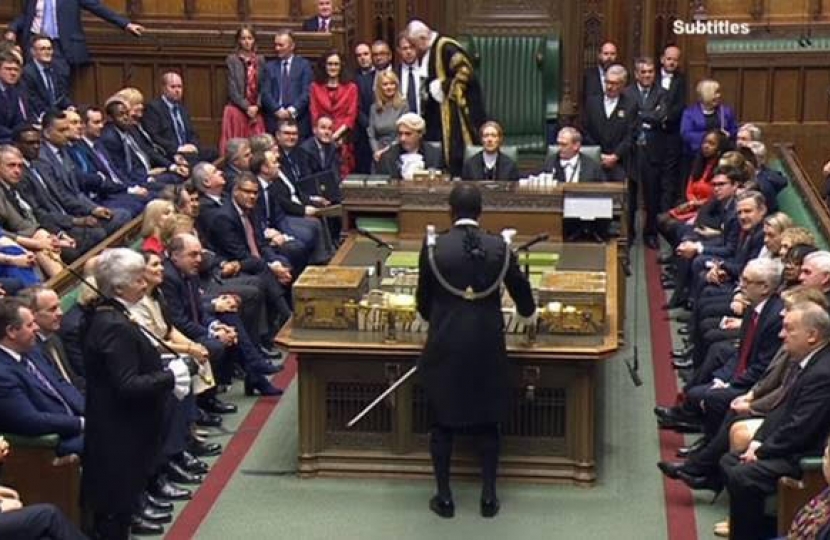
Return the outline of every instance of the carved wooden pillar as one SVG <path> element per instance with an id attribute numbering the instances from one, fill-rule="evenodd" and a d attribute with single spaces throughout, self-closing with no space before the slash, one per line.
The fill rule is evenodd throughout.
<path id="1" fill-rule="evenodd" d="M 582 13 L 578 2 L 564 1 L 562 5 L 562 22 L 561 26 L 562 54 L 562 97 L 560 105 L 560 115 L 562 125 L 573 125 L 579 110 L 579 87 L 583 65 L 583 53 L 581 47 L 571 47 L 566 44 L 583 43 L 583 27 L 581 23 Z"/>
<path id="2" fill-rule="evenodd" d="M 186 18 L 191 19 L 195 18 L 196 12 L 196 0 L 183 0 L 183 11 Z"/>

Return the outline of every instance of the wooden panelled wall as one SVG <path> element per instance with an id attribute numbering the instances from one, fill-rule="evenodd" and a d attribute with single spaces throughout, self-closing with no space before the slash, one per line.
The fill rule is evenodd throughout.
<path id="1" fill-rule="evenodd" d="M 816 174 L 827 154 L 824 145 L 830 86 L 830 56 L 825 49 L 813 52 L 809 47 L 774 54 L 753 52 L 710 53 L 705 37 L 675 36 L 671 30 L 674 19 L 690 21 L 693 12 L 713 20 L 724 19 L 752 24 L 750 39 L 790 39 L 794 42 L 806 34 L 818 43 L 820 36 L 830 36 L 830 2 L 811 0 L 796 3 L 786 0 L 520 0 L 334 0 L 342 29 L 332 36 L 299 35 L 298 52 L 312 58 L 333 45 L 345 50 L 355 43 L 380 38 L 392 40 L 410 17 L 420 17 L 444 33 L 560 33 L 563 43 L 562 115 L 571 120 L 579 116 L 581 73 L 592 62 L 601 43 L 608 38 L 619 44 L 621 57 L 627 63 L 640 54 L 657 55 L 664 42 L 675 42 L 684 49 L 684 66 L 691 82 L 689 100 L 694 99 L 693 83 L 709 74 L 722 81 L 725 101 L 737 108 L 740 120 L 762 123 L 772 141 L 793 141 L 811 174 Z M 160 71 L 171 68 L 184 73 L 186 100 L 206 141 L 216 141 L 226 95 L 224 56 L 232 49 L 232 35 L 241 20 L 254 22 L 261 31 L 262 52 L 271 53 L 271 32 L 280 27 L 299 29 L 302 20 L 315 12 L 315 0 L 103 0 L 107 5 L 146 25 L 150 29 L 146 38 L 134 39 L 91 17 L 86 22 L 94 63 L 81 71 L 75 85 L 76 96 L 100 102 L 122 85 L 135 85 L 149 95 L 155 95 Z M 0 0 L 0 24 L 11 19 L 25 0 Z"/>

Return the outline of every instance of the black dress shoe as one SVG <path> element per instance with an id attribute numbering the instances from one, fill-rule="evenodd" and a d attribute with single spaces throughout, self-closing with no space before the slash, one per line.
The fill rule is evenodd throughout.
<path id="1" fill-rule="evenodd" d="M 693 359 L 689 355 L 689 357 L 680 358 L 676 358 L 672 360 L 672 364 L 675 369 L 688 369 L 693 367 L 694 363 Z"/>
<path id="2" fill-rule="evenodd" d="M 151 523 L 138 516 L 133 515 L 131 521 L 130 530 L 131 534 L 142 536 L 157 535 L 161 535 L 164 533 L 164 529 L 162 525 Z"/>
<path id="3" fill-rule="evenodd" d="M 658 419 L 658 429 L 666 429 L 673 430 L 680 433 L 702 433 L 703 431 L 702 425 L 697 421 L 677 419 Z"/>
<path id="4" fill-rule="evenodd" d="M 154 497 L 169 501 L 172 500 L 188 500 L 192 498 L 192 493 L 190 490 L 176 486 L 168 481 L 163 475 L 158 475 L 158 476 L 151 487 L 150 494 Z"/>
<path id="5" fill-rule="evenodd" d="M 221 444 L 217 443 L 211 443 L 199 441 L 193 438 L 188 444 L 188 451 L 195 456 L 200 457 L 207 457 L 216 456 L 220 454 L 222 450 Z"/>
<path id="6" fill-rule="evenodd" d="M 658 263 L 662 265 L 664 265 L 671 264 L 674 260 L 674 255 L 670 254 L 666 254 L 668 255 L 661 255 L 658 259 Z"/>
<path id="7" fill-rule="evenodd" d="M 647 248 L 650 249 L 655 250 L 659 249 L 659 242 L 656 236 L 646 236 L 644 239 L 644 243 Z"/>
<path id="8" fill-rule="evenodd" d="M 198 403 L 199 408 L 208 413 L 215 414 L 228 414 L 235 413 L 239 410 L 235 404 L 224 402 L 213 396 L 210 398 L 202 400 Z"/>
<path id="9" fill-rule="evenodd" d="M 262 375 L 254 375 L 246 377 L 244 384 L 244 392 L 246 396 L 252 396 L 258 393 L 263 396 L 279 396 L 283 394 L 283 390 L 273 386 L 267 378 Z"/>
<path id="10" fill-rule="evenodd" d="M 454 504 L 452 499 L 443 499 L 436 495 L 430 499 L 429 507 L 434 513 L 443 518 L 450 518 L 454 517 Z"/>
<path id="11" fill-rule="evenodd" d="M 199 417 L 196 421 L 196 425 L 203 427 L 222 427 L 222 417 L 218 415 L 209 413 L 201 410 Z"/>
<path id="12" fill-rule="evenodd" d="M 676 454 L 678 458 L 687 458 L 690 454 L 694 454 L 702 449 L 708 444 L 708 440 L 704 437 L 701 437 L 696 440 L 689 446 L 679 448 Z"/>
<path id="13" fill-rule="evenodd" d="M 166 475 L 170 481 L 180 484 L 193 485 L 198 485 L 202 483 L 204 479 L 202 475 L 191 473 L 185 470 L 174 461 L 169 461 L 165 468 Z"/>
<path id="14" fill-rule="evenodd" d="M 495 517 L 499 512 L 500 508 L 500 504 L 498 498 L 494 498 L 492 499 L 482 499 L 480 502 L 480 513 L 482 517 L 489 518 Z"/>
<path id="15" fill-rule="evenodd" d="M 259 348 L 260 352 L 267 357 L 272 360 L 276 361 L 282 359 L 283 355 L 282 351 L 274 346 L 270 346 L 262 345 Z"/>
<path id="16" fill-rule="evenodd" d="M 145 492 L 144 497 L 148 506 L 150 506 L 159 511 L 166 512 L 172 512 L 174 508 L 173 503 L 159 499 Z"/>
<path id="17" fill-rule="evenodd" d="M 657 465 L 661 472 L 666 476 L 672 479 L 679 479 L 678 472 L 682 469 L 684 464 L 681 462 L 675 462 L 661 461 L 657 463 Z"/>
<path id="18" fill-rule="evenodd" d="M 705 475 L 695 475 L 687 473 L 686 471 L 680 470 L 678 473 L 678 478 L 686 484 L 690 488 L 696 490 L 711 490 L 718 494 L 723 490 L 723 483 L 721 479 L 713 476 Z"/>
<path id="19" fill-rule="evenodd" d="M 689 335 L 690 331 L 688 327 L 689 326 L 685 326 L 678 328 L 677 332 L 679 334 L 677 335 L 685 336 Z"/>
<path id="20" fill-rule="evenodd" d="M 269 375 L 277 373 L 283 370 L 283 366 L 274 364 L 270 362 L 263 360 L 249 364 L 247 368 L 249 373 L 254 374 Z"/>
<path id="21" fill-rule="evenodd" d="M 662 288 L 667 290 L 672 289 L 676 289 L 676 282 L 673 280 L 662 280 L 661 283 Z"/>
<path id="22" fill-rule="evenodd" d="M 144 507 L 138 516 L 139 517 L 144 520 L 152 523 L 163 524 L 172 522 L 172 513 L 160 511 L 148 505 Z"/>
<path id="23" fill-rule="evenodd" d="M 667 418 L 674 418 L 677 408 L 675 407 L 655 406 L 653 410 L 656 417 L 660 420 Z"/>
<path id="24" fill-rule="evenodd" d="M 691 356 L 694 350 L 694 347 L 685 347 L 687 348 L 676 349 L 672 350 L 671 357 L 678 359 L 687 358 Z"/>
<path id="25" fill-rule="evenodd" d="M 174 458 L 175 461 L 181 468 L 190 473 L 200 474 L 204 474 L 208 472 L 209 468 L 208 464 L 200 460 L 187 451 L 182 451 L 179 455 Z"/>

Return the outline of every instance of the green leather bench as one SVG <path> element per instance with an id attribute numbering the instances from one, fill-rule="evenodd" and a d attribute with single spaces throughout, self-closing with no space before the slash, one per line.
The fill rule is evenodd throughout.
<path id="1" fill-rule="evenodd" d="M 515 162 L 518 163 L 518 147 L 511 145 L 503 145 L 499 150 Z M 466 147 L 465 148 L 464 159 L 465 161 L 476 155 L 478 153 L 482 151 L 482 147 L 475 145 L 471 145 Z"/>
<path id="2" fill-rule="evenodd" d="M 580 153 L 593 159 L 598 163 L 600 163 L 601 153 L 601 147 L 597 145 L 583 145 L 580 149 Z M 544 159 L 546 160 L 554 156 L 559 151 L 559 147 L 558 143 L 553 145 L 549 145 Z"/>
<path id="3" fill-rule="evenodd" d="M 471 55 L 475 64 L 476 73 L 483 90 L 487 116 L 499 122 L 505 131 L 505 145 L 516 146 L 521 154 L 531 153 L 541 157 L 547 151 L 548 133 L 558 121 L 561 79 L 560 37 L 554 34 L 542 36 L 501 36 L 467 35 L 460 36 L 459 41 Z"/>

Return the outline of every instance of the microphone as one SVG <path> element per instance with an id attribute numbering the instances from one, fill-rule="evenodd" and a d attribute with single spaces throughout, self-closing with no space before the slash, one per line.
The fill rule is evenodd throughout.
<path id="1" fill-rule="evenodd" d="M 390 250 L 394 250 L 393 246 L 383 240 L 375 234 L 362 228 L 357 228 L 356 230 L 358 234 L 371 240 L 375 242 L 378 247 L 384 247 Z"/>
<path id="2" fill-rule="evenodd" d="M 535 236 L 535 237 L 528 241 L 516 247 L 515 251 L 521 251 L 526 250 L 538 243 L 546 241 L 550 238 L 548 233 L 542 233 Z"/>
<path id="3" fill-rule="evenodd" d="M 643 385 L 643 382 L 640 376 L 638 371 L 639 367 L 638 354 L 638 348 L 635 344 L 634 348 L 633 357 L 631 361 L 627 359 L 625 361 L 626 366 L 628 370 L 631 380 L 635 387 L 639 387 Z"/>

